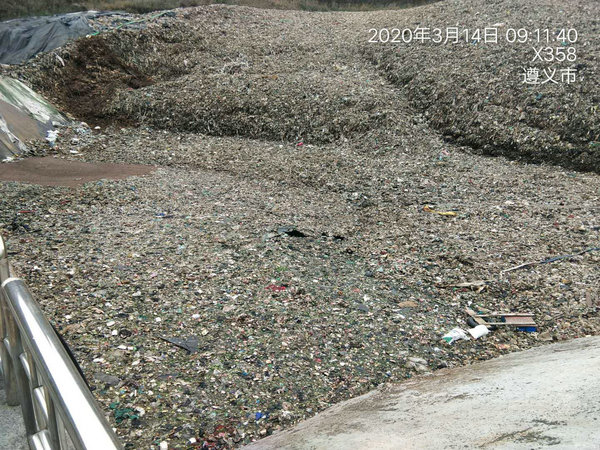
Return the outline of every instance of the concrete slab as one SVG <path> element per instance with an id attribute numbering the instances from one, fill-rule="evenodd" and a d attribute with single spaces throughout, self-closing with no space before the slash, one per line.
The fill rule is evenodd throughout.
<path id="1" fill-rule="evenodd" d="M 0 372 L 0 449 L 23 450 L 29 450 L 25 433 L 23 421 L 21 414 L 20 406 L 10 407 L 6 403 L 5 393 L 3 389 L 3 382 L 2 375 Z"/>
<path id="2" fill-rule="evenodd" d="M 564 449 L 600 449 L 600 337 L 591 337 L 536 348 L 465 367 L 438 371 L 434 375 L 394 385 L 388 385 L 365 395 L 337 405 L 287 431 L 279 433 L 245 447 L 249 450 L 268 449 L 437 449 L 477 448 L 537 449 L 550 447 Z"/>

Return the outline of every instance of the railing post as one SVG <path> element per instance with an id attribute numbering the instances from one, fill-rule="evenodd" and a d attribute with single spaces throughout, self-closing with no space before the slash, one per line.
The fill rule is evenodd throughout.
<path id="1" fill-rule="evenodd" d="M 8 307 L 4 296 L 4 292 L 0 289 L 0 357 L 2 360 L 2 369 L 4 376 L 4 386 L 7 404 L 11 406 L 15 406 L 19 404 L 18 392 L 11 353 L 13 345 L 9 336 L 9 329 L 15 329 L 16 325 L 8 311 Z"/>
<path id="2" fill-rule="evenodd" d="M 24 350 L 20 330 L 15 326 L 9 327 L 9 338 L 11 345 L 10 354 L 13 371 L 16 381 L 16 385 L 19 396 L 19 401 L 21 408 L 27 434 L 30 435 L 36 433 L 36 424 L 35 415 L 31 393 L 30 367 L 25 367 L 24 363 L 27 359 Z M 25 355 L 25 359 L 20 357 Z"/>
<path id="3" fill-rule="evenodd" d="M 7 258 L 7 254 L 4 239 L 0 235 L 0 283 L 11 276 L 10 273 L 10 269 L 9 264 Z"/>
<path id="4" fill-rule="evenodd" d="M 122 446 L 97 405 L 83 378 L 66 351 L 66 347 L 48 321 L 22 280 L 12 278 L 3 239 L 0 235 L 0 354 L 8 405 L 21 405 L 30 448 L 48 450 L 121 450 Z"/>
<path id="5" fill-rule="evenodd" d="M 17 333 L 17 327 L 10 312 L 8 304 L 3 290 L 0 290 L 0 357 L 2 360 L 2 369 L 4 376 L 4 386 L 7 404 L 11 406 L 15 406 L 19 404 L 19 396 L 17 382 L 14 370 L 13 357 L 14 353 L 13 348 L 14 344 L 11 340 L 10 335 Z M 4 239 L 0 235 L 0 284 L 10 277 L 10 271 Z"/>
<path id="6" fill-rule="evenodd" d="M 40 420 L 38 427 L 30 437 L 33 443 L 43 440 L 51 449 L 60 437 L 54 430 L 54 426 L 50 419 L 52 409 L 57 411 L 60 421 L 56 424 L 56 428 L 61 428 L 63 424 L 76 449 L 112 450 L 123 449 L 121 444 L 105 419 L 103 412 L 99 409 L 92 395 L 58 337 L 22 280 L 10 277 L 1 285 L 20 332 L 20 343 L 31 359 L 31 363 L 18 365 L 22 370 L 26 366 L 31 376 L 31 385 L 19 384 L 19 388 L 28 392 L 30 388 L 45 387 L 34 392 L 34 401 L 43 406 L 44 411 L 38 411 L 38 416 L 47 420 Z M 31 405 L 31 396 L 22 393 L 27 407 Z M 46 404 L 42 401 L 47 393 L 53 402 Z M 31 413 L 23 411 L 35 422 L 34 412 L 31 407 Z M 27 379 L 26 374 L 17 372 L 17 377 Z M 26 363 L 28 358 L 22 358 Z M 48 424 L 50 429 L 45 428 Z"/>

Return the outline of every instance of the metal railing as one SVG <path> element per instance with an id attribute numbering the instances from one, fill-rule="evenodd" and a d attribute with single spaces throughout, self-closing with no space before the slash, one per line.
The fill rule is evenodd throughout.
<path id="1" fill-rule="evenodd" d="M 7 403 L 11 405 L 21 405 L 29 445 L 32 450 L 59 450 L 72 448 L 81 449 L 114 450 L 123 448 L 57 335 L 22 280 L 12 277 L 3 239 L 0 235 L 0 353 Z"/>

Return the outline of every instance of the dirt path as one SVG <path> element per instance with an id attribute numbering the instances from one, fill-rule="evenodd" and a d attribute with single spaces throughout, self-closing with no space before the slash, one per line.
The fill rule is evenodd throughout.
<path id="1" fill-rule="evenodd" d="M 85 183 L 104 179 L 111 180 L 123 179 L 132 176 L 140 176 L 153 172 L 154 166 L 142 165 L 107 163 L 89 163 L 52 157 L 34 157 L 0 165 L 0 180 L 47 186 L 66 186 L 70 187 L 79 186 Z"/>

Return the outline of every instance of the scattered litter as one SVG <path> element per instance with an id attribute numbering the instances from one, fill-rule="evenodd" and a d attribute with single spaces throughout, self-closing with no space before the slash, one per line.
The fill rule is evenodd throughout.
<path id="1" fill-rule="evenodd" d="M 470 339 L 465 331 L 460 328 L 454 328 L 441 338 L 449 344 L 451 344 L 458 340 L 468 340 Z"/>
<path id="2" fill-rule="evenodd" d="M 468 329 L 469 334 L 475 339 L 477 339 L 489 333 L 490 332 L 489 328 L 485 325 L 477 325 L 476 327 Z"/>
<path id="3" fill-rule="evenodd" d="M 357 307 L 357 311 L 358 310 L 362 312 L 368 313 L 370 311 L 368 307 L 362 303 L 358 303 Z"/>
<path id="4" fill-rule="evenodd" d="M 308 236 L 308 235 L 300 231 L 295 227 L 291 226 L 282 226 L 277 229 L 277 232 L 281 235 L 285 234 L 286 235 L 292 237 L 298 237 L 303 238 Z"/>
<path id="5" fill-rule="evenodd" d="M 533 319 L 533 314 L 529 313 L 501 313 L 479 314 L 469 308 L 464 308 L 467 313 L 478 325 L 482 325 L 487 327 L 506 326 L 511 326 L 527 328 L 529 329 L 536 328 L 537 326 Z"/>
<path id="6" fill-rule="evenodd" d="M 440 211 L 433 209 L 433 207 L 427 205 L 423 207 L 423 211 L 431 213 L 433 213 L 444 216 L 457 216 L 457 213 L 453 211 Z"/>
<path id="7" fill-rule="evenodd" d="M 114 417 L 117 424 L 119 424 L 124 421 L 129 419 L 134 420 L 139 418 L 139 416 L 132 407 L 128 407 L 120 408 L 120 402 L 116 401 L 110 404 L 109 407 L 113 412 Z"/>
<path id="8" fill-rule="evenodd" d="M 589 248 L 576 253 L 554 257 L 539 261 L 526 263 L 503 270 L 501 273 L 504 273 L 533 266 L 536 265 L 552 263 L 558 261 L 571 258 L 582 255 L 587 253 L 596 251 L 600 251 L 600 247 L 595 247 L 593 248 Z"/>
<path id="9" fill-rule="evenodd" d="M 419 306 L 419 305 L 417 302 L 409 300 L 410 301 L 404 301 L 397 304 L 398 307 L 401 308 L 415 308 Z"/>
<path id="10" fill-rule="evenodd" d="M 448 287 L 469 288 L 473 289 L 475 288 L 478 293 L 482 292 L 485 289 L 491 284 L 491 280 L 476 280 L 478 281 L 464 282 L 452 284 L 442 285 L 439 286 L 444 288 Z"/>
<path id="11" fill-rule="evenodd" d="M 118 377 L 101 372 L 96 372 L 94 375 L 94 379 L 95 379 L 110 386 L 118 386 L 121 381 Z"/>
<path id="12" fill-rule="evenodd" d="M 531 333 L 537 332 L 537 327 L 535 326 L 519 326 L 515 329 L 518 331 L 526 332 Z"/>
<path id="13" fill-rule="evenodd" d="M 54 147 L 57 138 L 59 133 L 59 130 L 48 130 L 46 139 L 51 147 Z"/>
<path id="14" fill-rule="evenodd" d="M 286 286 L 282 285 L 279 285 L 271 284 L 267 286 L 264 288 L 273 292 L 281 292 L 285 290 L 286 290 Z"/>
<path id="15" fill-rule="evenodd" d="M 198 352 L 199 348 L 198 347 L 198 342 L 199 342 L 198 338 L 194 336 L 191 336 L 186 338 L 179 338 L 175 337 L 169 338 L 165 337 L 161 337 L 161 339 L 185 350 L 189 352 L 190 354 Z"/>

